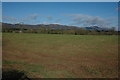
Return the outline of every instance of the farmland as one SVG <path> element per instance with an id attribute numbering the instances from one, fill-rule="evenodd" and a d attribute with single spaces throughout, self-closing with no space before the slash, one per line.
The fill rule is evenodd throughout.
<path id="1" fill-rule="evenodd" d="M 2 49 L 3 57 L 3 70 L 12 69 L 20 70 L 21 71 L 25 71 L 27 76 L 31 78 L 102 78 L 100 77 L 107 78 L 113 78 L 117 77 L 118 72 L 117 68 L 118 64 L 118 36 L 116 35 L 70 35 L 50 34 L 42 34 L 22 33 L 3 33 Z"/>

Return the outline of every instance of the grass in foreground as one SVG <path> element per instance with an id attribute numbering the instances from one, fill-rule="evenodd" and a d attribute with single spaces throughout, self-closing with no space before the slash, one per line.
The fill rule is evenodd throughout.
<path id="1" fill-rule="evenodd" d="M 12 69 L 12 68 L 20 70 L 27 72 L 27 76 L 29 77 L 38 78 L 90 78 L 105 77 L 112 78 L 117 77 L 118 72 L 117 68 L 118 64 L 118 38 L 117 36 L 93 35 L 64 35 L 44 34 L 28 34 L 20 33 L 22 34 L 16 33 L 3 33 L 3 69 Z"/>

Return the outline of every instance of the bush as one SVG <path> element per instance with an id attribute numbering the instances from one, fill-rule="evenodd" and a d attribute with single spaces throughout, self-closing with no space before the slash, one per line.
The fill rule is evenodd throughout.
<path id="1" fill-rule="evenodd" d="M 3 71 L 2 74 L 2 80 L 29 80 L 31 79 L 27 78 L 27 76 L 26 76 L 24 71 L 12 70 L 6 70 L 8 71 Z"/>

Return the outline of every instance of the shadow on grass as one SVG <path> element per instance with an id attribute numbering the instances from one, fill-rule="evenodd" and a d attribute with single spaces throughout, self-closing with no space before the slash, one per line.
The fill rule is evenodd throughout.
<path id="1" fill-rule="evenodd" d="M 8 71 L 3 71 L 2 74 L 2 80 L 30 80 L 25 74 L 25 72 L 16 70 L 6 70 Z"/>

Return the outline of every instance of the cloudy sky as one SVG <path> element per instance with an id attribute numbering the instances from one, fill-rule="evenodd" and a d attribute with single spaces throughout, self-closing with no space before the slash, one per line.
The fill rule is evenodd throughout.
<path id="1" fill-rule="evenodd" d="M 116 2 L 3 2 L 2 5 L 2 11 L 3 15 L 2 16 L 3 22 L 12 23 L 16 23 L 33 24 L 61 24 L 65 25 L 82 26 L 90 26 L 95 25 L 103 27 L 111 27 L 116 26 L 117 28 L 118 20 L 118 3 Z"/>

